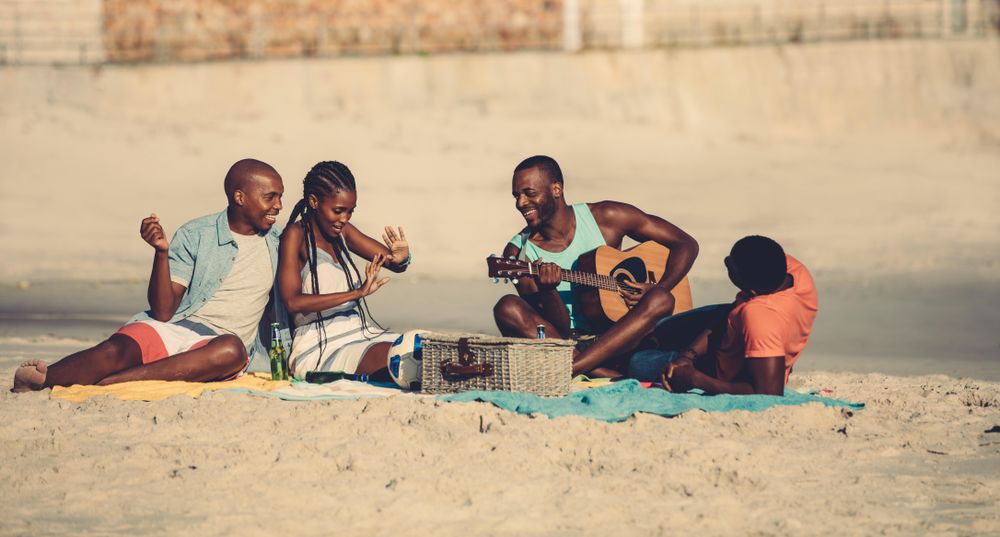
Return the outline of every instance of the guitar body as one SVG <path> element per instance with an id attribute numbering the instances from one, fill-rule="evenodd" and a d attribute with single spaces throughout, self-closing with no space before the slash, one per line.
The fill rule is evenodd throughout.
<path id="1" fill-rule="evenodd" d="M 648 241 L 627 250 L 621 251 L 609 246 L 603 246 L 580 256 L 577 267 L 578 271 L 612 276 L 616 281 L 650 282 L 655 283 L 661 280 L 669 254 L 669 249 L 655 242 Z M 581 312 L 592 328 L 600 332 L 605 330 L 629 311 L 621 296 L 616 292 L 595 287 L 578 286 L 574 286 Z M 690 310 L 693 306 L 689 282 L 685 276 L 671 292 L 675 300 L 674 314 Z"/>

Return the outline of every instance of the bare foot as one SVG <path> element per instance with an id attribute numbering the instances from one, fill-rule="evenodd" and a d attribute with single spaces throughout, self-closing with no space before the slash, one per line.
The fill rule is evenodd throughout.
<path id="1" fill-rule="evenodd" d="M 24 362 L 16 371 L 14 376 L 12 392 L 16 393 L 30 391 L 36 391 L 44 388 L 44 383 L 46 379 L 47 365 L 44 361 L 38 360 Z"/>

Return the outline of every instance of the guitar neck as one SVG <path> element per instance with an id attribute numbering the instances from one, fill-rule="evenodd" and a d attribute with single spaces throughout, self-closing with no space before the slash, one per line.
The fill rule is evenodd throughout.
<path id="1" fill-rule="evenodd" d="M 611 276 L 571 270 L 560 269 L 560 276 L 562 280 L 579 285 L 598 288 L 617 292 L 619 288 L 615 280 Z"/>

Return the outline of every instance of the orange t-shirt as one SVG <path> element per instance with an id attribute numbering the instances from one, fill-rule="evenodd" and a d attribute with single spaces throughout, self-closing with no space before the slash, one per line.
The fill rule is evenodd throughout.
<path id="1" fill-rule="evenodd" d="M 749 297 L 742 292 L 737 295 L 735 306 L 728 316 L 727 331 L 717 352 L 717 374 L 720 379 L 729 382 L 736 378 L 744 366 L 745 359 L 785 356 L 785 383 L 787 383 L 791 368 L 806 345 L 818 308 L 818 296 L 812 277 L 804 266 L 791 256 L 786 255 L 788 272 L 794 280 L 791 287 L 776 293 Z"/>

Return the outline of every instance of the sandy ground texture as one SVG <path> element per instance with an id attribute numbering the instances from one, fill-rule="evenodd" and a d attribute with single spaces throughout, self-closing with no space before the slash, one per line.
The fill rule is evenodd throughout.
<path id="1" fill-rule="evenodd" d="M 721 260 L 734 240 L 752 232 L 773 236 L 811 269 L 820 289 L 821 309 L 809 353 L 829 353 L 808 366 L 837 372 L 797 371 L 792 382 L 870 405 L 860 413 L 816 407 L 774 409 L 761 414 L 689 414 L 673 420 L 643 415 L 613 426 L 577 418 L 552 420 L 513 415 L 490 407 L 404 400 L 300 404 L 221 394 L 149 404 L 99 399 L 80 404 L 49 401 L 46 393 L 0 396 L 0 534 L 443 534 L 674 534 L 693 524 L 708 534 L 996 535 L 1000 530 L 1000 434 L 984 432 L 999 424 L 1000 384 L 941 376 L 907 378 L 846 372 L 940 373 L 997 379 L 1000 228 L 1000 45 L 996 40 L 954 40 L 621 53 L 473 55 L 180 65 L 0 69 L 0 371 L 24 357 L 55 356 L 103 337 L 141 301 L 152 252 L 137 235 L 140 218 L 156 211 L 169 233 L 191 218 L 222 209 L 221 177 L 233 161 L 250 155 L 272 163 L 285 176 L 289 205 L 299 197 L 303 173 L 318 160 L 341 159 L 353 168 L 360 188 L 355 224 L 373 233 L 386 224 L 405 225 L 415 253 L 413 269 L 395 279 L 375 313 L 393 325 L 483 329 L 495 293 L 464 283 L 485 277 L 483 257 L 498 250 L 523 224 L 509 196 L 510 171 L 524 156 L 547 152 L 563 163 L 569 201 L 620 199 L 671 220 L 700 240 L 701 254 L 691 273 L 698 305 L 732 296 Z M 441 290 L 428 298 L 404 284 Z"/>
<path id="2" fill-rule="evenodd" d="M 765 535 L 996 535 L 1000 526 L 1000 433 L 986 432 L 1000 426 L 1000 384 L 935 376 L 913 378 L 816 372 L 792 378 L 795 385 L 833 390 L 831 396 L 867 402 L 868 408 L 858 411 L 811 406 L 772 409 L 760 414 L 690 412 L 672 420 L 643 414 L 616 425 L 575 417 L 553 419 L 515 415 L 482 403 L 462 404 L 400 398 L 351 402 L 292 403 L 232 394 L 215 394 L 196 400 L 179 396 L 156 404 L 97 398 L 81 404 L 48 400 L 48 393 L 0 395 L 0 424 L 4 518 L 0 535 L 40 534 L 147 535 L 187 534 L 492 535 L 662 535 L 679 533 Z"/>

